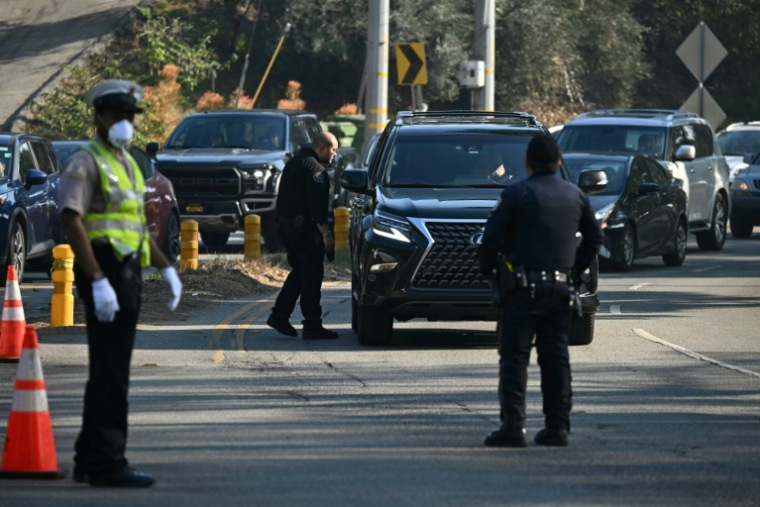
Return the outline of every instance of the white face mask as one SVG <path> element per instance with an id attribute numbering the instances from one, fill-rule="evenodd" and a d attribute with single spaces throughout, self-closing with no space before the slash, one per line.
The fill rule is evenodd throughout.
<path id="1" fill-rule="evenodd" d="M 132 139 L 134 131 L 132 123 L 127 120 L 123 120 L 113 124 L 109 129 L 108 136 L 108 140 L 115 148 L 122 148 L 130 143 Z"/>

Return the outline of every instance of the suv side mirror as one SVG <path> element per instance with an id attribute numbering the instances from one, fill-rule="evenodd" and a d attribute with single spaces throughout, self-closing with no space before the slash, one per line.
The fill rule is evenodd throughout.
<path id="1" fill-rule="evenodd" d="M 159 150 L 159 146 L 157 142 L 149 142 L 146 146 L 146 153 L 151 159 L 155 159 L 156 155 Z"/>
<path id="2" fill-rule="evenodd" d="M 30 169 L 26 176 L 26 182 L 25 186 L 28 190 L 33 186 L 45 184 L 48 178 L 46 173 L 38 169 Z"/>
<path id="3" fill-rule="evenodd" d="M 364 169 L 354 169 L 353 168 L 344 170 L 340 177 L 340 183 L 343 188 L 349 191 L 367 195 L 370 193 L 368 187 L 368 172 Z"/>
<path id="4" fill-rule="evenodd" d="M 659 187 L 656 183 L 650 182 L 645 182 L 639 186 L 637 195 L 639 196 L 655 194 L 659 191 Z"/>
<path id="5" fill-rule="evenodd" d="M 579 177 L 578 186 L 588 195 L 599 193 L 605 190 L 605 189 L 609 183 L 605 172 L 601 170 L 588 170 L 581 172 Z"/>
<path id="6" fill-rule="evenodd" d="M 677 150 L 674 156 L 674 161 L 690 161 L 696 159 L 696 148 L 691 145 L 681 145 Z"/>

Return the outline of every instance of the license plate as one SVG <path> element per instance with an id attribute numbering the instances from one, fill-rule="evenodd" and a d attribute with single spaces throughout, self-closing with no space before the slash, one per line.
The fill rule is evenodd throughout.
<path id="1" fill-rule="evenodd" d="M 185 210 L 188 213 L 201 213 L 204 211 L 204 207 L 205 206 L 201 205 L 191 204 L 193 205 L 186 205 Z"/>

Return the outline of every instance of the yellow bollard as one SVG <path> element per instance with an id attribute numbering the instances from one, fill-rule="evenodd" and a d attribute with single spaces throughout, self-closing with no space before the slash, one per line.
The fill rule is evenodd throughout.
<path id="1" fill-rule="evenodd" d="M 73 268 L 74 258 L 74 254 L 69 245 L 64 244 L 56 246 L 53 250 L 54 264 L 54 270 L 52 274 L 52 278 L 54 285 L 54 293 L 52 297 L 51 312 L 51 327 L 74 326 L 74 297 L 72 293 L 74 278 Z"/>
<path id="2" fill-rule="evenodd" d="M 259 259 L 261 255 L 261 216 L 253 214 L 245 216 L 245 239 L 244 258 L 247 260 Z"/>
<path id="3" fill-rule="evenodd" d="M 349 217 L 350 211 L 347 207 L 343 207 L 334 208 L 334 220 L 335 246 L 336 250 L 347 249 L 349 245 L 348 244 Z"/>
<path id="4" fill-rule="evenodd" d="M 187 269 L 197 270 L 198 266 L 198 242 L 199 238 L 198 227 L 198 222 L 191 220 L 182 221 L 181 228 L 181 240 L 180 263 L 180 271 Z"/>

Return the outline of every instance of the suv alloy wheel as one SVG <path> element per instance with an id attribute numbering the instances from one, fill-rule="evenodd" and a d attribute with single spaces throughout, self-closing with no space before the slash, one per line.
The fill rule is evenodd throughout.
<path id="1" fill-rule="evenodd" d="M 392 338 L 393 318 L 385 312 L 377 308 L 362 305 L 357 302 L 357 307 L 358 341 L 363 345 L 372 345 L 377 346 L 390 345 Z"/>
<path id="2" fill-rule="evenodd" d="M 679 219 L 675 239 L 675 244 L 674 251 L 668 254 L 662 255 L 663 262 L 668 266 L 680 266 L 684 263 L 686 255 L 687 237 L 687 232 L 685 222 L 683 219 Z"/>
<path id="3" fill-rule="evenodd" d="M 722 195 L 718 194 L 715 200 L 710 227 L 708 230 L 696 233 L 698 246 L 701 250 L 716 251 L 722 249 L 726 239 L 726 235 L 728 219 L 728 214 L 726 208 L 725 200 Z"/>

